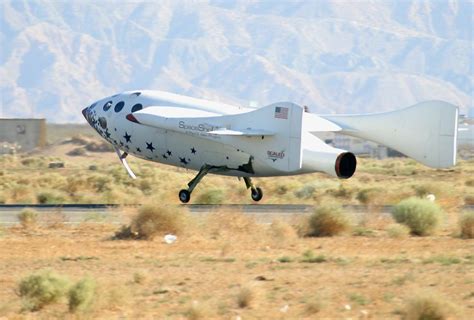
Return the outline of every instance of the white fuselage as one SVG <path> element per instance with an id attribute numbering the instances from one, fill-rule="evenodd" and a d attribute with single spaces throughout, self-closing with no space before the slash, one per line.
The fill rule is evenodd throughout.
<path id="1" fill-rule="evenodd" d="M 278 170 L 243 150 L 220 142 L 199 138 L 199 131 L 203 129 L 198 126 L 189 125 L 184 122 L 179 124 L 187 132 L 180 132 L 164 128 L 147 126 L 128 121 L 126 115 L 152 106 L 165 109 L 178 108 L 183 112 L 182 117 L 203 117 L 241 114 L 254 110 L 217 102 L 207 101 L 159 91 L 129 91 L 99 100 L 83 111 L 84 115 L 91 126 L 106 140 L 117 148 L 129 154 L 148 160 L 174 166 L 197 170 L 206 164 L 218 167 L 229 167 L 228 171 L 217 172 L 218 174 L 234 176 L 269 176 L 290 175 L 321 171 L 316 157 L 312 157 L 310 153 L 319 151 L 322 146 L 326 146 L 323 142 L 308 132 L 302 132 L 303 159 L 301 168 L 297 171 L 287 172 Z M 237 169 L 248 162 L 252 158 L 253 174 Z"/>

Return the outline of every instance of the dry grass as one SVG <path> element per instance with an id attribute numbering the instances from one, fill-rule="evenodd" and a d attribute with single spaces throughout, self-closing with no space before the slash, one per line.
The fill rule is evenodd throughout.
<path id="1" fill-rule="evenodd" d="M 0 185 L 4 191 L 1 196 L 0 202 L 11 203 L 57 202 L 61 199 L 68 203 L 103 203 L 136 204 L 154 200 L 169 204 L 179 204 L 177 194 L 196 173 L 172 167 L 153 163 L 131 157 L 129 163 L 139 179 L 131 181 L 125 171 L 117 161 L 115 153 L 89 151 L 87 156 L 67 156 L 68 152 L 79 146 L 85 147 L 94 143 L 100 144 L 100 140 L 88 138 L 52 146 L 43 152 L 36 155 L 0 156 L 0 167 L 4 168 Z M 356 175 L 348 181 L 341 181 L 320 173 L 292 177 L 260 178 L 254 181 L 265 190 L 265 203 L 304 203 L 308 204 L 335 201 L 347 204 L 357 204 L 364 203 L 369 205 L 394 204 L 407 197 L 435 193 L 438 202 L 460 207 L 466 200 L 470 201 L 471 177 L 474 173 L 474 161 L 460 161 L 454 171 L 433 170 L 419 165 L 408 159 L 387 159 L 382 161 L 370 159 L 359 159 L 360 164 Z M 228 177 L 210 175 L 205 177 L 193 195 L 193 203 L 252 203 L 244 184 Z M 63 162 L 66 168 L 48 169 L 49 162 Z M 94 170 L 89 170 L 92 163 Z"/>
<path id="2" fill-rule="evenodd" d="M 413 289 L 435 282 L 437 291 L 451 298 L 460 306 L 460 318 L 469 314 L 470 298 L 459 292 L 471 292 L 472 247 L 468 241 L 453 237 L 448 233 L 435 237 L 411 237 L 400 240 L 387 237 L 385 233 L 377 233 L 371 237 L 344 236 L 333 238 L 295 238 L 291 241 L 280 241 L 270 234 L 275 226 L 254 224 L 245 219 L 236 222 L 229 218 L 235 216 L 229 213 L 215 215 L 213 223 L 218 223 L 217 216 L 223 217 L 225 223 L 219 235 L 213 237 L 209 232 L 209 220 L 205 217 L 198 217 L 197 222 L 201 236 L 181 236 L 179 241 L 170 246 L 160 241 L 109 241 L 106 237 L 114 232 L 115 226 L 104 224 L 83 225 L 75 227 L 67 226 L 57 229 L 37 228 L 34 233 L 24 233 L 21 228 L 6 228 L 0 240 L 0 274 L 4 290 L 0 290 L 0 312 L 8 318 L 14 318 L 22 311 L 21 300 L 13 294 L 17 282 L 15 275 L 22 271 L 51 266 L 59 273 L 74 279 L 82 279 L 86 271 L 97 282 L 96 293 L 89 307 L 76 309 L 77 316 L 89 318 L 117 318 L 124 314 L 131 318 L 231 318 L 238 314 L 243 318 L 330 318 L 359 318 L 362 306 L 374 319 L 396 318 L 392 311 L 403 308 L 405 297 L 412 294 Z M 34 315 L 40 318 L 71 318 L 67 301 L 59 299 L 59 303 L 48 304 Z M 315 296 L 315 292 L 325 297 L 323 309 Z M 344 308 L 345 304 L 352 304 L 351 311 Z M 442 251 L 451 254 L 441 256 Z M 193 300 L 200 302 L 193 306 Z M 19 260 L 18 252 L 23 252 Z"/>

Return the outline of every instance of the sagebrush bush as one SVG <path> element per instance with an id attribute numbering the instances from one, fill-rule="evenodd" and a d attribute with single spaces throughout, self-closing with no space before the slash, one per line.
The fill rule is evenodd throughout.
<path id="1" fill-rule="evenodd" d="M 474 237 L 474 211 L 467 211 L 462 214 L 459 222 L 460 228 L 460 233 L 462 238 L 473 239 Z"/>
<path id="2" fill-rule="evenodd" d="M 65 196 L 57 192 L 51 191 L 42 191 L 37 194 L 37 199 L 38 203 L 43 204 L 56 204 L 65 202 L 66 198 Z"/>
<path id="3" fill-rule="evenodd" d="M 393 208 L 392 214 L 396 222 L 403 224 L 409 227 L 412 234 L 422 236 L 433 234 L 442 220 L 443 212 L 437 204 L 428 200 L 416 198 L 409 198 L 402 201 Z"/>
<path id="4" fill-rule="evenodd" d="M 225 199 L 225 195 L 223 190 L 219 189 L 209 189 L 198 195 L 196 202 L 202 204 L 222 204 Z"/>
<path id="5" fill-rule="evenodd" d="M 314 237 L 318 237 L 331 236 L 337 235 L 347 231 L 351 228 L 351 221 L 348 215 L 341 206 L 333 204 L 325 204 L 317 207 L 313 214 L 309 216 L 308 221 L 308 225 L 307 232 L 306 236 Z"/>
<path id="6" fill-rule="evenodd" d="M 67 279 L 54 273 L 51 271 L 43 271 L 36 274 L 33 274 L 20 281 L 18 291 L 24 302 L 24 308 L 28 310 L 34 311 L 42 309 L 46 305 L 56 302 L 64 297 L 70 285 Z"/>
<path id="7" fill-rule="evenodd" d="M 357 193 L 356 198 L 361 204 L 366 205 L 372 204 L 380 193 L 380 190 L 376 188 L 367 188 L 361 190 Z"/>
<path id="8" fill-rule="evenodd" d="M 149 205 L 145 205 L 140 208 L 137 216 L 133 219 L 131 227 L 132 232 L 136 232 L 138 238 L 145 239 L 152 239 L 159 234 L 164 235 L 170 233 L 175 234 L 179 234 L 183 232 L 186 226 L 187 214 L 182 208 L 175 206 Z"/>
<path id="9" fill-rule="evenodd" d="M 18 214 L 18 218 L 22 227 L 27 228 L 34 227 L 37 223 L 38 218 L 38 214 L 36 210 L 27 208 L 25 208 Z"/>
<path id="10" fill-rule="evenodd" d="M 237 304 L 239 308 L 247 308 L 251 306 L 254 302 L 256 296 L 255 289 L 249 286 L 245 286 L 240 289 L 240 290 L 237 296 Z"/>
<path id="11" fill-rule="evenodd" d="M 89 309 L 92 305 L 94 301 L 96 292 L 96 283 L 94 279 L 90 278 L 84 278 L 78 282 L 69 290 L 68 297 L 69 301 L 68 302 L 70 312 L 85 311 Z"/>
<path id="12" fill-rule="evenodd" d="M 426 293 L 422 293 L 415 296 L 407 301 L 406 305 L 404 310 L 402 319 L 407 320 L 433 320 L 454 319 L 455 314 L 455 310 L 454 306 L 443 298 L 439 296 L 431 294 Z"/>
<path id="13" fill-rule="evenodd" d="M 406 237 L 410 234 L 410 230 L 407 226 L 400 224 L 396 223 L 392 223 L 394 224 L 390 224 L 386 229 L 386 231 L 387 233 L 390 238 L 402 238 Z"/>

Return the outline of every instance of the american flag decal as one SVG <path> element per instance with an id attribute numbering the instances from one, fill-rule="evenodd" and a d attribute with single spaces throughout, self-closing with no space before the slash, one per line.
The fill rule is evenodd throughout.
<path id="1" fill-rule="evenodd" d="M 273 117 L 280 119 L 288 119 L 288 108 L 284 107 L 275 107 L 275 116 Z"/>

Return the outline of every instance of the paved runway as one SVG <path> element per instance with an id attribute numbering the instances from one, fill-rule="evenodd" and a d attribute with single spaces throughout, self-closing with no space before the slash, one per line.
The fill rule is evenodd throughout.
<path id="1" fill-rule="evenodd" d="M 38 212 L 39 216 L 39 221 L 45 223 L 52 222 L 56 219 L 62 221 L 67 224 L 76 224 L 84 222 L 91 222 L 100 223 L 104 222 L 118 224 L 125 223 L 122 213 L 123 207 L 117 205 L 97 204 L 78 205 L 74 204 L 64 204 L 62 205 L 0 205 L 0 225 L 12 225 L 18 223 L 18 214 L 25 208 L 32 208 Z M 206 214 L 216 211 L 235 211 L 254 216 L 259 222 L 266 223 L 270 223 L 275 217 L 284 218 L 290 218 L 295 215 L 307 214 L 313 211 L 315 207 L 310 205 L 288 204 L 260 204 L 244 205 L 236 204 L 212 205 L 190 204 L 192 205 L 181 205 L 187 208 L 193 214 Z M 369 210 L 366 206 L 354 205 L 352 206 L 344 206 L 345 210 L 351 214 L 357 216 Z M 392 206 L 380 206 L 378 207 L 373 207 L 369 211 L 379 214 L 389 214 L 391 210 Z M 474 206 L 465 206 L 463 210 L 474 210 Z"/>

